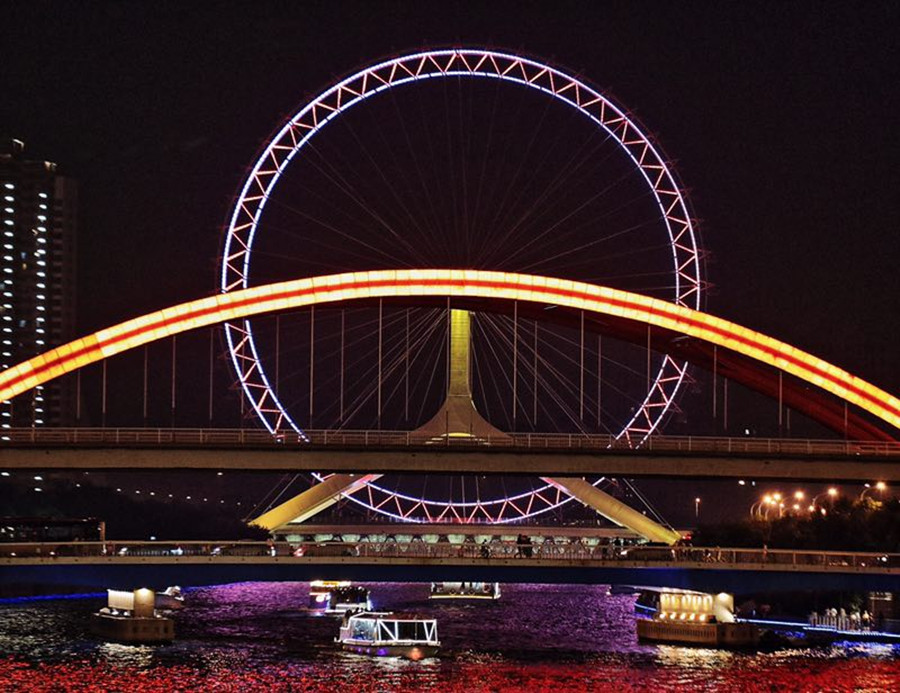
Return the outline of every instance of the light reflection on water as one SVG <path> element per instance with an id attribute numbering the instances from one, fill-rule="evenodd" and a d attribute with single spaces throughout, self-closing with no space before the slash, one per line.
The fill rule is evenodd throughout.
<path id="1" fill-rule="evenodd" d="M 363 690 L 535 690 L 624 690 L 682 686 L 692 690 L 722 690 L 767 688 L 893 690 L 900 678 L 899 646 L 848 643 L 822 648 L 800 648 L 754 653 L 638 643 L 635 631 L 632 595 L 607 595 L 603 586 L 507 585 L 499 602 L 431 602 L 426 584 L 370 583 L 374 608 L 432 615 L 438 619 L 442 656 L 417 663 L 395 658 L 372 658 L 342 652 L 334 642 L 339 620 L 307 612 L 308 583 L 242 583 L 186 591 L 186 608 L 175 613 L 177 641 L 167 646 L 130 646 L 96 642 L 87 631 L 89 615 L 103 604 L 97 599 L 0 605 L 0 652 L 9 657 L 4 666 L 27 662 L 35 668 L 5 672 L 13 690 L 23 690 L 64 677 L 90 687 L 115 688 L 140 671 L 147 690 L 177 689 L 192 690 L 227 683 L 237 689 L 285 689 L 335 690 L 335 683 Z"/>
<path id="2" fill-rule="evenodd" d="M 732 664 L 736 653 L 727 650 L 693 647 L 689 648 L 672 645 L 658 645 L 653 662 L 664 667 L 685 667 L 692 670 L 703 669 L 718 669 Z"/>
<path id="3" fill-rule="evenodd" d="M 148 645 L 134 645 L 114 643 L 100 643 L 96 649 L 97 657 L 109 665 L 140 670 L 148 668 L 153 665 L 155 647 Z"/>

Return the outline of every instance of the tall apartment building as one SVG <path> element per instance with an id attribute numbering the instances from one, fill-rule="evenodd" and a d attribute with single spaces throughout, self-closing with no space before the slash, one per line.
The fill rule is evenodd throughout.
<path id="1" fill-rule="evenodd" d="M 72 339 L 74 335 L 77 188 L 74 181 L 58 174 L 56 164 L 48 161 L 32 161 L 25 157 L 25 144 L 17 139 L 0 143 L 0 295 L 0 371 Z M 0 428 L 16 427 L 73 425 L 75 417 L 75 386 L 71 378 L 62 378 L 0 405 Z"/>

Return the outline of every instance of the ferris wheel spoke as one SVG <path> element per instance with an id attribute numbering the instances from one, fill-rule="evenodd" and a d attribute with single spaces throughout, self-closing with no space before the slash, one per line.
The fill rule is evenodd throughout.
<path id="1" fill-rule="evenodd" d="M 459 222 L 459 234 L 463 250 L 462 261 L 467 264 L 471 261 L 470 256 L 470 249 L 471 245 L 469 223 L 468 176 L 467 172 L 468 168 L 466 159 L 468 150 L 468 139 L 466 135 L 467 129 L 464 124 L 463 98 L 456 98 L 456 104 L 458 111 L 453 120 L 453 126 L 459 129 L 459 145 L 458 150 L 459 162 L 458 175 L 461 183 L 460 188 L 460 194 L 459 213 L 453 216 Z M 447 90 L 447 84 L 445 80 L 445 98 Z"/>
<path id="2" fill-rule="evenodd" d="M 434 219 L 433 207 L 427 186 L 423 178 L 415 149 L 408 144 L 409 155 L 413 162 L 414 172 L 418 178 L 418 187 L 423 191 L 419 194 L 404 195 L 388 180 L 395 204 L 406 215 L 410 230 L 418 232 L 426 231 L 432 226 L 428 222 L 428 211 L 423 200 L 427 200 L 432 209 L 432 219 Z M 386 152 L 393 165 L 392 170 L 397 172 L 398 180 L 402 179 L 402 191 L 410 191 L 414 189 L 410 176 L 401 163 L 396 146 L 387 141 L 387 135 L 382 124 L 372 122 L 369 129 L 382 144 L 382 151 Z M 436 256 L 437 248 L 434 235 L 427 232 L 419 237 L 426 245 L 421 254 L 422 259 Z M 367 153 L 368 158 L 379 171 L 380 180 L 390 179 L 371 153 Z M 409 143 L 409 134 L 406 130 L 406 125 L 402 118 L 398 118 L 399 130 L 403 132 L 405 142 Z M 354 139 L 359 147 L 366 147 L 361 138 L 354 133 Z M 416 213 L 412 212 L 412 207 L 416 207 Z M 390 96 L 394 101 L 394 94 Z"/>
<path id="3" fill-rule="evenodd" d="M 597 203 L 615 192 L 617 187 L 629 181 L 634 176 L 634 172 L 626 170 L 603 187 L 595 191 L 578 205 L 559 202 L 555 205 L 543 204 L 543 200 L 539 198 L 526 214 L 520 235 L 527 240 L 515 248 L 515 254 L 507 258 L 509 262 L 528 251 L 540 255 L 542 246 L 546 238 L 552 238 L 552 247 L 556 248 L 561 246 L 570 239 L 578 240 L 585 231 L 589 230 L 593 233 L 602 228 L 604 221 L 612 216 L 617 210 L 609 210 L 595 209 Z M 591 162 L 598 166 L 604 165 L 606 160 L 616 152 L 608 148 L 606 154 L 602 159 L 592 159 L 588 156 L 582 156 L 580 164 Z M 564 195 L 555 187 L 549 187 L 545 192 L 550 195 L 550 199 L 565 200 L 571 199 L 571 195 Z M 630 203 L 648 199 L 650 194 L 645 191 L 633 198 Z M 578 222 L 577 217 L 584 214 L 589 208 L 592 212 L 588 220 Z M 568 177 L 560 177 L 560 186 L 568 181 Z M 607 143 L 605 138 L 600 144 Z M 628 204 L 619 206 L 625 208 Z M 573 169 L 571 173 L 578 172 Z"/>
<path id="4" fill-rule="evenodd" d="M 376 395 L 377 383 L 374 383 L 378 370 L 378 364 L 374 363 L 370 362 L 361 379 L 373 382 L 373 386 L 369 389 L 363 391 L 355 402 L 351 404 L 348 420 L 353 418 L 366 404 L 371 402 Z M 439 316 L 434 316 L 420 334 L 417 329 L 412 346 L 418 353 L 420 344 L 424 349 L 430 342 L 432 354 L 435 348 L 433 335 L 443 326 Z M 399 345 L 395 348 L 391 347 L 387 350 L 387 354 L 398 353 L 383 375 L 384 380 L 404 363 L 403 355 L 399 353 L 401 347 Z"/>
<path id="5" fill-rule="evenodd" d="M 326 153 L 321 151 L 314 143 L 310 143 L 305 161 L 308 165 L 312 167 L 319 178 L 328 182 L 331 189 L 340 192 L 345 200 L 351 202 L 354 207 L 364 213 L 369 220 L 380 224 L 380 217 L 373 204 L 367 200 L 366 195 L 344 175 L 332 160 L 332 156 L 338 159 L 342 157 L 339 149 L 330 156 Z M 332 210 L 352 220 L 358 219 L 349 212 L 351 208 L 331 201 L 310 186 L 303 184 L 301 176 L 300 188 L 312 196 L 325 201 L 330 205 Z M 358 226 L 365 227 L 367 222 L 356 221 Z"/>
<path id="6" fill-rule="evenodd" d="M 485 186 L 488 175 L 488 163 L 491 158 L 499 101 L 500 86 L 499 81 L 493 85 L 490 112 L 485 131 L 486 135 L 486 142 L 481 149 L 480 166 L 478 166 L 478 183 L 475 191 L 470 225 L 476 232 L 475 242 L 473 242 L 471 262 L 472 266 L 480 266 L 480 258 L 488 235 L 485 231 L 487 227 L 481 223 L 481 211 L 484 204 L 483 200 L 487 194 Z"/>
<path id="7" fill-rule="evenodd" d="M 583 211 L 589 206 L 606 195 L 627 178 L 629 174 L 624 174 L 604 188 L 596 192 L 580 203 L 566 209 L 563 215 L 558 218 L 551 224 L 547 224 L 534 236 L 518 247 L 516 251 L 509 259 L 511 261 L 515 259 L 538 243 L 543 241 L 549 236 L 558 232 L 561 226 Z"/>
<path id="8" fill-rule="evenodd" d="M 495 205 L 494 213 L 486 229 L 500 228 L 500 220 L 506 211 L 506 207 L 514 191 L 521 190 L 519 179 L 526 167 L 524 163 L 538 139 L 540 128 L 545 121 L 551 109 L 551 104 L 548 100 L 542 108 L 539 117 L 531 130 L 531 134 L 520 156 L 514 174 L 508 178 L 507 184 L 498 204 Z M 515 112 L 513 117 L 518 120 L 521 116 L 521 110 Z"/>
<path id="9" fill-rule="evenodd" d="M 394 252 L 389 252 L 375 244 L 367 241 L 346 231 L 337 225 L 314 216 L 304 211 L 283 203 L 276 203 L 282 208 L 299 217 L 316 225 L 320 229 L 333 233 L 345 244 L 338 246 L 333 245 L 336 241 L 326 242 L 317 238 L 314 234 L 302 239 L 303 241 L 327 250 L 339 249 L 342 255 L 349 255 L 363 261 L 367 260 L 371 263 L 373 254 L 381 260 L 389 263 L 393 266 L 413 267 L 412 261 L 404 260 Z M 292 233 L 283 227 L 274 227 L 272 231 L 282 231 L 282 233 Z M 352 246 L 361 246 L 361 250 L 354 250 Z M 306 259 L 305 255 L 300 259 Z M 261 253 L 257 251 L 257 256 Z"/>
<path id="10" fill-rule="evenodd" d="M 483 403 L 484 415 L 489 422 L 497 422 L 499 418 L 493 413 L 491 402 L 487 396 L 488 386 L 484 381 L 489 378 L 494 392 L 501 391 L 497 382 L 495 370 L 490 368 L 485 362 L 485 357 L 481 356 L 480 349 L 472 349 L 473 367 L 472 371 L 473 377 L 473 395 L 480 398 Z M 504 418 L 501 427 L 508 430 L 512 428 L 509 417 L 506 416 L 506 411 L 502 410 Z M 481 333 L 485 332 L 478 319 L 473 321 L 473 326 L 476 332 Z"/>
<path id="11" fill-rule="evenodd" d="M 364 141 L 347 122 L 346 126 L 359 150 L 363 153 L 366 159 L 377 172 L 379 180 L 390 193 L 390 198 L 407 218 L 411 229 L 420 229 L 427 225 L 416 220 L 416 216 L 411 211 L 403 195 L 399 193 L 391 177 L 386 174 L 382 166 L 369 150 Z M 385 222 L 383 222 L 386 228 L 396 242 L 400 243 L 403 248 L 417 258 L 420 263 L 425 263 L 428 253 L 419 251 L 407 238 Z M 376 124 L 372 124 L 372 131 L 380 133 L 380 137 L 384 137 L 383 129 Z M 386 147 L 394 162 L 398 161 L 393 147 Z"/>
<path id="12" fill-rule="evenodd" d="M 448 254 L 449 248 L 445 240 L 446 235 L 442 233 L 442 222 L 426 179 L 425 170 L 419 159 L 418 148 L 413 145 L 407 123 L 393 90 L 389 90 L 391 103 L 394 116 L 399 123 L 406 148 L 415 170 L 415 179 L 418 184 L 415 198 L 419 200 L 423 209 L 422 217 L 425 222 L 421 224 L 420 229 L 427 235 L 429 244 L 435 257 Z M 427 120 L 423 119 L 419 122 L 423 128 L 428 129 Z M 435 165 L 435 159 L 433 154 L 427 158 Z M 425 141 L 430 145 L 431 139 L 426 133 Z M 377 129 L 384 139 L 385 134 L 381 130 Z M 395 149 L 388 147 L 392 154 Z"/>
<path id="13" fill-rule="evenodd" d="M 494 247 L 499 248 L 504 246 L 514 234 L 522 236 L 530 223 L 536 223 L 535 217 L 540 218 L 550 215 L 548 202 L 552 201 L 555 195 L 565 188 L 567 183 L 578 175 L 580 170 L 590 162 L 596 165 L 602 165 L 614 152 L 610 149 L 603 158 L 594 157 L 597 151 L 608 143 L 609 136 L 599 137 L 593 129 L 588 135 L 587 141 L 581 142 L 569 159 L 562 165 L 554 178 L 546 184 L 538 195 L 531 195 L 529 204 L 514 221 L 508 221 L 508 215 L 498 224 L 498 228 L 506 230 Z M 533 166 L 529 183 L 520 187 L 516 202 L 521 201 L 526 192 L 530 191 L 532 182 L 536 180 L 537 172 L 545 166 L 547 160 L 557 148 L 565 132 L 564 128 L 559 128 L 553 141 L 553 145 L 546 147 L 543 158 Z M 487 257 L 484 261 L 486 267 L 490 264 Z M 511 211 L 515 207 L 510 205 Z"/>
<path id="14" fill-rule="evenodd" d="M 539 386 L 567 417 L 571 424 L 577 427 L 580 432 L 586 432 L 583 421 L 566 402 L 566 398 L 562 393 L 578 391 L 578 385 L 562 373 L 555 363 L 562 361 L 572 366 L 579 366 L 578 362 L 572 355 L 579 347 L 579 343 L 556 334 L 556 339 L 564 339 L 567 347 L 564 351 L 545 338 L 541 343 L 541 351 L 555 353 L 556 359 L 549 359 L 544 356 L 537 357 L 541 373 L 537 378 Z M 502 352 L 494 351 L 495 357 L 500 353 L 508 353 L 512 348 L 512 329 L 508 322 L 498 318 L 490 318 L 488 322 L 497 331 L 498 339 L 504 342 L 505 348 Z M 612 383 L 607 383 L 607 388 L 619 396 L 620 400 L 632 402 L 632 408 L 638 408 L 641 402 L 631 394 Z M 604 356 L 607 367 L 611 365 L 617 366 L 636 379 L 643 380 L 644 373 Z M 600 404 L 591 393 L 585 391 L 584 395 L 587 408 L 595 410 Z M 540 399 L 540 407 L 550 421 L 555 418 L 547 408 L 544 399 Z M 532 364 L 526 358 L 523 362 L 523 368 L 534 376 Z M 504 373 L 509 371 L 509 360 L 501 369 Z M 532 387 L 526 378 L 525 386 L 526 392 Z M 521 349 L 530 350 L 531 346 L 523 344 Z M 553 382 L 559 382 L 559 389 Z"/>
<path id="15" fill-rule="evenodd" d="M 589 264 L 584 258 L 587 251 L 610 241 L 616 236 L 621 236 L 647 229 L 650 222 L 643 222 L 639 224 L 633 225 L 612 236 L 593 239 L 571 248 L 567 248 L 535 262 L 523 266 L 523 271 L 533 271 L 536 267 L 555 266 L 556 262 L 565 258 L 576 258 L 575 262 L 562 266 L 570 267 Z M 631 257 L 651 252 L 654 248 L 645 248 L 641 251 L 634 251 L 609 255 L 604 255 L 604 260 L 609 261 L 615 258 Z M 604 280 L 609 281 L 605 275 Z"/>
<path id="16" fill-rule="evenodd" d="M 338 189 L 359 206 L 375 223 L 376 227 L 384 231 L 406 252 L 414 259 L 421 264 L 425 257 L 401 234 L 394 227 L 389 220 L 350 183 L 345 175 L 331 162 L 330 158 L 320 154 L 319 158 L 324 166 L 317 166 L 318 170 Z M 373 162 L 383 179 L 384 175 L 377 163 Z M 390 188 L 391 194 L 395 194 L 393 187 L 387 180 L 386 185 Z M 314 152 L 319 153 L 314 145 L 310 145 L 310 149 Z M 367 150 L 363 149 L 367 157 L 372 158 Z"/>

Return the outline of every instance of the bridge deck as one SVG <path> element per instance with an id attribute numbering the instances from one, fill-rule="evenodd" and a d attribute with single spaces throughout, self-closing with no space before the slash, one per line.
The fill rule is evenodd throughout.
<path id="1" fill-rule="evenodd" d="M 669 549 L 631 547 L 625 551 L 609 545 L 588 546 L 582 543 L 533 545 L 529 557 L 516 542 L 492 541 L 489 545 L 411 542 L 384 542 L 276 544 L 274 556 L 270 545 L 253 542 L 127 542 L 0 545 L 0 585 L 25 583 L 132 588 L 139 585 L 208 584 L 246 580 L 306 580 L 319 578 L 379 581 L 479 580 L 513 582 L 608 583 L 752 592 L 772 589 L 848 589 L 898 591 L 900 587 L 900 554 L 681 547 Z"/>
<path id="2" fill-rule="evenodd" d="M 0 565 L 28 564 L 143 563 L 172 563 L 284 562 L 376 564 L 385 561 L 407 565 L 431 563 L 454 565 L 469 565 L 486 561 L 502 562 L 528 560 L 540 565 L 615 566 L 634 568 L 660 566 L 700 569 L 768 570 L 810 572 L 880 573 L 900 576 L 900 554 L 890 553 L 700 547 L 617 546 L 607 543 L 590 544 L 579 537 L 563 543 L 549 539 L 530 544 L 521 544 L 496 537 L 479 544 L 469 535 L 459 544 L 444 540 L 427 542 L 417 538 L 411 541 L 343 541 L 280 543 L 237 541 L 195 541 L 135 542 L 127 541 L 44 543 L 0 543 Z"/>
<path id="3" fill-rule="evenodd" d="M 831 482 L 900 481 L 900 443 L 791 439 L 653 436 L 638 449 L 607 435 L 551 434 L 515 434 L 482 438 L 431 438 L 404 431 L 309 431 L 305 440 L 294 433 L 271 434 L 265 431 L 212 429 L 33 429 L 5 430 L 0 448 L 0 469 L 167 469 L 397 473 L 483 473 L 570 476 L 598 475 L 640 477 L 730 478 L 824 480 Z"/>

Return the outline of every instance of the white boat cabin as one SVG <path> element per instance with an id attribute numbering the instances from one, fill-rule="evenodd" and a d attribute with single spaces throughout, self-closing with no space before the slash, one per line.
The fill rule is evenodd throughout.
<path id="1" fill-rule="evenodd" d="M 433 619 L 423 619 L 412 616 L 399 615 L 389 612 L 363 612 L 347 616 L 341 628 L 340 641 L 362 642 L 388 645 L 399 644 L 421 644 L 439 646 L 437 631 L 437 621 Z"/>

